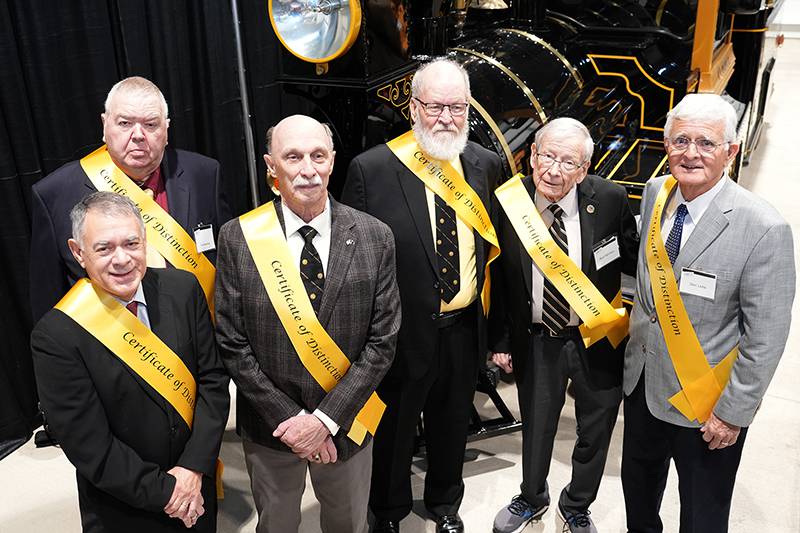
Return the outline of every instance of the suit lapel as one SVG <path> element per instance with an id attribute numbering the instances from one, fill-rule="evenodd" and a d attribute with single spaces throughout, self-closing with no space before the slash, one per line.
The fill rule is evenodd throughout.
<path id="1" fill-rule="evenodd" d="M 581 254 L 582 266 L 582 271 L 586 273 L 590 273 L 590 268 L 592 256 L 592 248 L 594 241 L 594 234 L 595 220 L 598 210 L 596 205 L 594 188 L 587 177 L 577 186 L 578 202 L 578 210 L 580 225 L 582 256 Z"/>
<path id="2" fill-rule="evenodd" d="M 432 270 L 436 273 L 437 267 L 437 261 L 435 255 L 432 231 L 425 189 L 425 187 L 421 180 L 414 175 L 398 160 L 399 167 L 397 177 L 404 195 L 406 203 L 428 259 Z"/>
<path id="3" fill-rule="evenodd" d="M 677 279 L 681 279 L 681 268 L 689 266 L 697 259 L 699 255 L 710 246 L 729 224 L 728 214 L 733 208 L 733 200 L 735 189 L 733 183 L 726 183 L 724 187 L 710 204 L 684 245 L 680 250 L 673 267 Z"/>
<path id="4" fill-rule="evenodd" d="M 166 344 L 171 347 L 177 346 L 174 328 L 174 323 L 168 313 L 165 313 L 160 303 L 159 298 L 162 289 L 158 283 L 157 278 L 149 268 L 142 281 L 142 285 L 146 302 L 147 312 L 152 331 Z M 123 365 L 137 381 L 148 396 L 172 418 L 172 409 L 168 409 L 166 400 L 142 378 L 127 365 Z"/>
<path id="5" fill-rule="evenodd" d="M 190 191 L 183 179 L 183 170 L 178 164 L 177 158 L 173 150 L 166 149 L 161 167 L 162 175 L 165 181 L 165 185 L 170 216 L 191 235 L 191 228 L 189 228 L 189 217 Z M 207 223 L 212 221 L 202 221 Z"/>
<path id="6" fill-rule="evenodd" d="M 341 207 L 339 203 L 332 199 L 330 199 L 332 220 L 331 227 L 330 249 L 322 299 L 319 312 L 319 321 L 325 327 L 329 320 L 336 303 L 339 293 L 346 280 L 357 244 L 355 232 L 355 221 L 350 213 Z"/>
<path id="7" fill-rule="evenodd" d="M 466 181 L 479 197 L 485 207 L 489 205 L 488 198 L 489 194 L 486 181 L 480 161 L 471 145 L 468 143 L 464 151 L 460 156 L 460 160 Z M 487 245 L 483 239 L 477 231 L 473 229 L 473 233 L 475 241 L 476 265 L 478 265 L 478 281 L 482 281 L 482 267 L 479 265 L 484 265 L 486 261 L 485 253 Z M 481 290 L 481 286 L 479 284 L 478 289 L 479 295 Z"/>

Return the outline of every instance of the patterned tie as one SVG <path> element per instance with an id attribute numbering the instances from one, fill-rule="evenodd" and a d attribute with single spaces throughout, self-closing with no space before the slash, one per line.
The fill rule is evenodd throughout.
<path id="1" fill-rule="evenodd" d="M 686 205 L 682 203 L 678 207 L 675 219 L 671 230 L 666 241 L 665 246 L 671 264 L 673 265 L 679 253 L 680 249 L 684 220 L 688 212 Z"/>
<path id="2" fill-rule="evenodd" d="M 315 312 L 318 313 L 323 291 L 324 283 L 324 274 L 322 262 L 318 253 L 312 242 L 317 233 L 315 229 L 307 225 L 300 228 L 298 231 L 305 241 L 305 244 L 301 253 L 300 270 L 304 285 Z"/>
<path id="3" fill-rule="evenodd" d="M 436 238 L 436 245 L 437 261 L 439 269 L 440 289 L 441 300 L 449 304 L 459 291 L 460 278 L 456 216 L 455 211 L 444 202 L 439 196 L 435 194 Z"/>
<path id="4" fill-rule="evenodd" d="M 565 298 L 559 293 L 551 282 L 544 277 L 543 294 L 542 323 L 555 334 L 559 334 L 569 322 L 570 318 L 570 308 Z M 565 253 L 568 253 L 568 241 L 567 236 L 562 218 L 564 211 L 558 204 L 551 204 L 548 208 L 553 214 L 554 220 L 550 228 L 550 232 L 554 240 Z"/>

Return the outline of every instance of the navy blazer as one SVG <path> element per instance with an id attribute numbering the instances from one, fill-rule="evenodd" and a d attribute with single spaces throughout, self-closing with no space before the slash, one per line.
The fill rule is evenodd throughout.
<path id="1" fill-rule="evenodd" d="M 30 261 L 30 298 L 34 323 L 59 301 L 75 282 L 86 275 L 68 248 L 67 241 L 72 235 L 69 213 L 76 203 L 96 190 L 77 160 L 66 164 L 33 185 L 32 192 L 32 219 Z M 161 165 L 162 175 L 165 181 L 170 215 L 193 237 L 193 231 L 200 224 L 212 224 L 215 238 L 221 225 L 232 217 L 223 193 L 220 166 L 216 160 L 195 153 L 167 147 Z M 204 252 L 213 264 L 216 259 L 216 250 Z"/>

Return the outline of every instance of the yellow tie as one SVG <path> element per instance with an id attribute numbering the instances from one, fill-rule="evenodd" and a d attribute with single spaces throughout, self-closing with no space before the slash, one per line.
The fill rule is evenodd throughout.
<path id="1" fill-rule="evenodd" d="M 146 253 L 146 263 L 148 268 L 166 268 L 166 262 L 164 258 L 153 245 L 147 242 Z M 154 199 L 154 193 L 152 189 L 148 188 L 144 188 L 143 191 L 149 198 Z"/>

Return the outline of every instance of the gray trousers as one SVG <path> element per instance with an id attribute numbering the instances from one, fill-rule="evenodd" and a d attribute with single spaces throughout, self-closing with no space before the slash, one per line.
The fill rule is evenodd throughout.
<path id="1" fill-rule="evenodd" d="M 301 499 L 305 489 L 306 471 L 310 472 L 313 489 L 320 504 L 320 525 L 323 533 L 367 533 L 367 513 L 372 463 L 372 441 L 347 460 L 329 464 L 319 464 L 300 459 L 294 453 L 275 450 L 243 439 L 243 447 L 253 495 L 258 515 L 257 533 L 286 533 L 297 532 L 301 521 Z"/>

